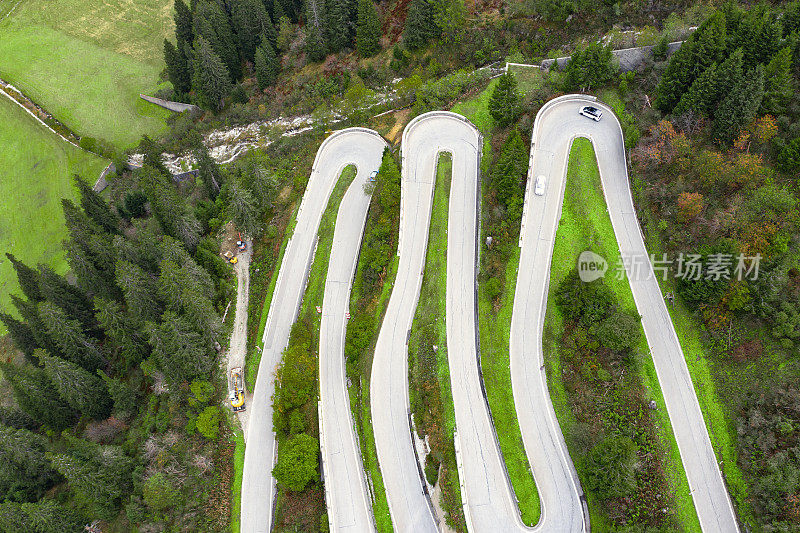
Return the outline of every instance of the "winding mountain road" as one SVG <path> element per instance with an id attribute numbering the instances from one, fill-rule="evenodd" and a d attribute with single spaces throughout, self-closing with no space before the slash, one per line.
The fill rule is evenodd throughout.
<path id="1" fill-rule="evenodd" d="M 291 328 L 298 315 L 316 245 L 318 228 L 329 198 L 342 171 L 348 164 L 355 164 L 359 172 L 354 182 L 363 181 L 365 174 L 377 168 L 385 143 L 376 132 L 362 128 L 349 128 L 335 132 L 323 141 L 317 153 L 303 199 L 297 214 L 295 227 L 285 250 L 271 304 L 263 337 L 264 345 L 250 411 L 250 420 L 245 451 L 241 505 L 241 532 L 246 533 L 269 533 L 272 528 L 273 503 L 276 485 L 271 473 L 276 456 L 276 441 L 272 426 L 272 397 L 274 390 L 275 372 L 289 339 Z"/>
<path id="2" fill-rule="evenodd" d="M 357 161 L 352 161 L 357 167 L 357 175 L 341 201 L 336 220 L 326 280 L 320 328 L 319 371 L 320 400 L 319 415 L 321 451 L 330 530 L 335 532 L 366 533 L 375 530 L 370 494 L 367 487 L 358 439 L 351 412 L 347 384 L 345 357 L 346 314 L 349 309 L 350 295 L 371 197 L 364 191 L 370 172 L 379 168 L 386 143 L 376 132 L 368 136 L 365 132 L 358 140 L 361 153 Z"/>

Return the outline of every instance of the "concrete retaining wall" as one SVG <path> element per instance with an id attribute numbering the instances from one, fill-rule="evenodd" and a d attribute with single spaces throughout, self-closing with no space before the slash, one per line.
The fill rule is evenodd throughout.
<path id="1" fill-rule="evenodd" d="M 646 60 L 652 58 L 652 50 L 654 46 L 649 46 L 637 47 L 611 51 L 613 55 L 619 62 L 620 71 L 625 72 L 634 70 Z M 555 59 L 547 59 L 542 61 L 541 68 L 547 70 L 551 68 L 554 63 L 560 68 L 564 68 L 571 57 L 568 56 Z M 683 41 L 668 43 L 667 52 L 669 56 L 681 47 Z"/>
<path id="2" fill-rule="evenodd" d="M 188 110 L 199 110 L 199 107 L 191 104 L 169 101 L 154 97 L 142 94 L 138 95 L 144 100 L 169 110 L 178 113 Z"/>

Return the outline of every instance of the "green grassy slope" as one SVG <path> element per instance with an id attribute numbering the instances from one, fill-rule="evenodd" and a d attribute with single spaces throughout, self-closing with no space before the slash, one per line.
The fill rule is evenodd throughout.
<path id="1" fill-rule="evenodd" d="M 558 285 L 574 266 L 580 253 L 588 249 L 605 257 L 611 268 L 605 278 L 623 309 L 635 309 L 635 303 L 626 277 L 616 278 L 613 266 L 618 264 L 619 250 L 605 203 L 593 147 L 587 139 L 577 139 L 571 150 L 564 203 L 554 246 L 543 342 L 550 394 L 561 427 L 569 445 L 576 422 L 569 405 L 559 362 L 559 342 L 563 327 L 563 318 L 556 305 L 554 292 Z M 646 342 L 643 336 L 638 351 L 645 355 L 639 359 L 638 370 L 648 396 L 654 399 L 660 408 L 652 412 L 661 445 L 666 452 L 665 469 L 669 484 L 674 495 L 675 513 L 677 520 L 686 531 L 701 531 L 691 498 L 688 485 L 656 375 Z M 596 496 L 587 491 L 593 529 L 604 530 L 612 526 L 600 511 Z M 582 473 L 581 458 L 587 451 L 569 448 L 580 477 Z"/>
<path id="2" fill-rule="evenodd" d="M 139 99 L 139 92 L 149 93 L 156 89 L 159 74 L 163 68 L 162 50 L 163 40 L 171 31 L 172 0 L 157 0 L 151 3 L 140 0 L 23 0 L 14 8 L 18 0 L 0 0 L 0 14 L 11 12 L 0 24 L 0 77 L 13 84 L 78 134 L 102 139 L 121 149 L 134 144 L 143 133 L 156 133 L 165 127 L 164 120 L 168 112 Z"/>
<path id="3" fill-rule="evenodd" d="M 76 173 L 93 180 L 106 165 L 106 161 L 69 144 L 45 128 L 7 98 L 0 96 L 0 161 L 0 253 L 11 252 L 29 265 L 47 264 L 63 273 L 67 266 L 60 244 L 66 235 L 60 199 L 75 196 L 70 177 Z M 3 255 L 0 259 L 0 309 L 9 309 L 9 293 L 19 293 L 16 277 L 10 264 Z"/>

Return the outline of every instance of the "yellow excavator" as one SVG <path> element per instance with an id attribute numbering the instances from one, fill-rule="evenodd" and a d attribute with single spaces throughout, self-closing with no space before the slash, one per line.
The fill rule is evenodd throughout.
<path id="1" fill-rule="evenodd" d="M 230 402 L 233 412 L 240 412 L 245 410 L 245 397 L 243 385 L 243 375 L 241 366 L 231 369 L 230 376 L 230 384 L 232 388 L 230 392 Z"/>

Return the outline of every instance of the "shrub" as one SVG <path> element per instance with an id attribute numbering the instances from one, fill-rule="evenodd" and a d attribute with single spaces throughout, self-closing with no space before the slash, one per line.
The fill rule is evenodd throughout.
<path id="1" fill-rule="evenodd" d="M 616 300 L 612 290 L 606 285 L 602 278 L 589 282 L 585 282 L 580 279 L 577 269 L 573 269 L 561 282 L 556 290 L 555 301 L 561 311 L 568 320 L 576 320 L 586 327 L 597 323 L 609 316 L 616 305 Z"/>
<path id="2" fill-rule="evenodd" d="M 630 494 L 636 490 L 636 482 L 635 469 L 637 464 L 636 445 L 632 440 L 626 437 L 611 437 L 603 440 L 592 449 L 587 460 L 586 471 L 587 486 L 596 492 L 600 498 L 604 499 L 622 497 Z"/>
<path id="3" fill-rule="evenodd" d="M 170 480 L 162 472 L 157 472 L 149 477 L 145 482 L 143 488 L 143 496 L 144 500 L 149 507 L 157 511 L 162 511 L 174 505 L 179 495 L 178 492 Z"/>
<path id="4" fill-rule="evenodd" d="M 626 312 L 617 311 L 599 324 L 594 333 L 604 346 L 616 352 L 628 352 L 635 348 L 639 341 L 641 335 L 640 322 L 639 317 Z"/>
<path id="5" fill-rule="evenodd" d="M 219 435 L 219 425 L 221 421 L 221 415 L 219 407 L 215 406 L 207 406 L 200 414 L 197 418 L 196 423 L 196 429 L 205 437 L 211 440 L 216 440 Z"/>
<path id="6" fill-rule="evenodd" d="M 276 480 L 291 491 L 303 491 L 310 481 L 318 479 L 318 459 L 319 443 L 317 439 L 304 433 L 290 439 L 279 447 L 278 461 L 273 471 Z"/>

